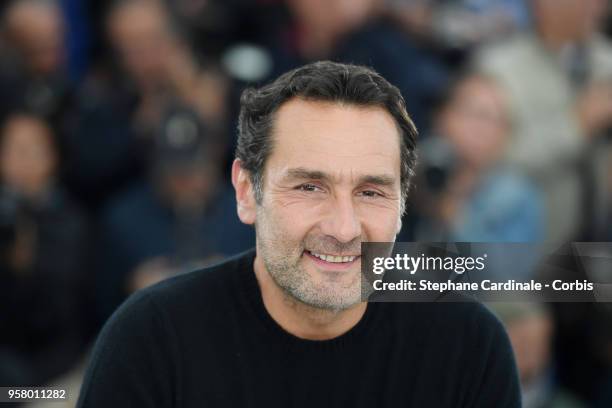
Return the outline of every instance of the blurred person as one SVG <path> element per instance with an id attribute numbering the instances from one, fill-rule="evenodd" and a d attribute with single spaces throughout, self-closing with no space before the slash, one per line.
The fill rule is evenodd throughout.
<path id="1" fill-rule="evenodd" d="M 563 242 L 575 237 L 586 220 L 592 194 L 586 187 L 585 173 L 590 164 L 588 146 L 612 124 L 612 46 L 596 32 L 606 3 L 602 0 L 531 0 L 535 26 L 533 31 L 486 49 L 477 56 L 475 62 L 478 69 L 496 78 L 508 94 L 513 124 L 513 135 L 507 155 L 510 163 L 528 174 L 544 194 L 547 215 L 546 240 L 554 242 Z"/>
<path id="2" fill-rule="evenodd" d="M 406 99 L 407 107 L 411 114 L 415 123 L 420 129 L 425 130 L 429 124 L 429 116 L 433 103 L 448 83 L 448 71 L 443 62 L 429 44 L 408 27 L 403 26 L 404 21 L 395 17 L 394 10 L 389 9 L 383 0 L 361 0 L 357 1 L 335 0 L 289 0 L 287 4 L 292 18 L 286 30 L 279 36 L 272 53 L 275 66 L 272 72 L 273 76 L 300 65 L 320 59 L 327 59 L 370 66 L 399 88 Z"/>
<path id="3" fill-rule="evenodd" d="M 116 312 L 100 335 L 78 400 L 77 407 L 262 406 L 325 407 L 330 406 L 375 407 L 520 407 L 520 390 L 510 344 L 500 322 L 482 305 L 474 302 L 452 303 L 367 303 L 361 297 L 361 243 L 365 241 L 392 242 L 401 227 L 401 216 L 415 164 L 416 129 L 408 116 L 399 90 L 366 67 L 322 61 L 292 70 L 262 88 L 245 90 L 242 98 L 238 146 L 232 170 L 239 219 L 256 230 L 256 247 L 224 262 L 161 282 L 136 294 Z"/>
<path id="4" fill-rule="evenodd" d="M 612 308 L 607 299 L 611 293 L 609 284 L 612 280 L 610 273 L 610 264 L 612 260 L 612 244 L 608 242 L 572 242 L 561 246 L 540 266 L 537 279 L 541 280 L 560 279 L 566 282 L 580 282 L 586 280 L 597 283 L 597 289 L 592 294 L 590 301 L 572 301 L 568 292 L 567 301 L 551 303 L 550 307 L 555 323 L 554 349 L 555 353 L 555 376 L 559 385 L 575 394 L 588 403 L 590 407 L 608 407 L 612 405 L 611 385 L 612 381 Z"/>
<path id="5" fill-rule="evenodd" d="M 345 35 L 361 27 L 378 10 L 381 3 L 379 0 L 365 0 L 351 1 L 337 0 L 329 1 L 317 0 L 313 1 L 301 0 L 289 0 L 288 6 L 297 23 L 296 27 L 297 45 L 300 55 L 309 60 L 315 60 L 327 57 L 333 53 L 339 40 Z"/>
<path id="6" fill-rule="evenodd" d="M 85 217 L 56 182 L 60 160 L 54 134 L 48 124 L 38 116 L 27 112 L 19 112 L 8 115 L 0 132 L 0 212 L 1 222 L 0 297 L 0 385 L 39 386 L 68 370 L 80 357 L 86 341 L 89 279 L 86 267 L 88 234 Z"/>
<path id="7" fill-rule="evenodd" d="M 612 241 L 612 144 L 609 140 L 603 139 L 596 142 L 590 149 L 590 154 L 592 162 L 592 178 L 597 181 L 596 188 L 597 193 L 594 199 L 594 204 L 589 222 L 586 226 L 584 233 L 581 237 L 581 241 L 590 241 L 597 242 Z"/>
<path id="8" fill-rule="evenodd" d="M 227 147 L 225 108 L 225 79 L 210 64 L 206 67 L 197 60 L 163 3 L 155 0 L 118 0 L 110 6 L 106 21 L 106 27 L 113 53 L 111 69 L 99 69 L 92 74 L 84 86 L 80 96 L 78 109 L 74 113 L 67 144 L 72 162 L 72 185 L 90 204 L 99 207 L 104 200 L 127 183 L 143 176 L 146 171 L 148 155 L 152 144 L 152 137 L 161 120 L 166 109 L 175 104 L 190 106 L 212 127 L 216 128 L 219 136 L 211 145 L 210 150 L 221 156 Z"/>
<path id="9" fill-rule="evenodd" d="M 423 217 L 418 223 L 415 240 L 444 241 L 515 242 L 531 242 L 541 240 L 543 233 L 543 214 L 540 195 L 530 183 L 513 169 L 506 166 L 503 157 L 510 136 L 511 126 L 506 97 L 502 90 L 491 78 L 476 74 L 468 74 L 457 81 L 436 117 L 434 131 L 437 135 L 426 140 L 422 147 L 422 163 L 417 195 L 416 212 Z"/>
<path id="10" fill-rule="evenodd" d="M 219 58 L 228 49 L 238 44 L 250 43 L 259 44 L 269 36 L 286 17 L 285 0 L 165 0 L 176 16 L 182 27 L 187 30 L 197 50 L 210 58 Z"/>
<path id="11" fill-rule="evenodd" d="M 235 202 L 228 187 L 224 183 L 217 158 L 214 153 L 214 131 L 207 127 L 194 112 L 184 108 L 177 107 L 169 110 L 156 135 L 150 180 L 136 184 L 114 198 L 103 212 L 102 219 L 104 262 L 99 275 L 100 311 L 104 319 L 130 293 L 197 265 L 217 260 L 250 248 L 254 239 L 252 229 L 240 223 L 234 212 Z"/>
<path id="12" fill-rule="evenodd" d="M 607 211 L 607 215 L 606 220 L 603 225 L 606 226 L 603 228 L 607 229 L 606 237 L 605 241 L 612 242 L 612 152 L 609 152 L 608 154 L 607 178 L 606 176 L 607 184 L 606 195 Z"/>
<path id="13" fill-rule="evenodd" d="M 0 86 L 3 90 L 3 96 L 0 102 L 0 118 L 16 107 L 35 111 L 49 119 L 58 120 L 69 104 L 72 88 L 68 76 L 65 43 L 64 39 L 65 24 L 59 3 L 53 0 L 12 0 L 6 7 L 2 16 L 1 29 L 2 54 L 0 58 Z"/>
<path id="14" fill-rule="evenodd" d="M 162 3 L 155 0 L 120 0 L 111 8 L 107 21 L 107 25 L 111 43 L 120 61 L 120 65 L 141 93 L 141 98 L 138 115 L 142 116 L 142 121 L 147 123 L 147 115 L 159 114 L 158 107 L 166 92 L 194 108 L 204 120 L 211 122 L 222 120 L 224 107 L 223 98 L 223 78 L 216 76 L 211 72 L 202 70 L 189 48 L 188 42 L 181 37 L 179 29 Z"/>
<path id="15" fill-rule="evenodd" d="M 553 344 L 554 329 L 552 317 L 546 305 L 532 303 L 493 303 L 489 305 L 505 325 L 514 351 L 521 381 L 523 408 L 580 408 L 588 406 L 556 383 L 552 348 Z"/>

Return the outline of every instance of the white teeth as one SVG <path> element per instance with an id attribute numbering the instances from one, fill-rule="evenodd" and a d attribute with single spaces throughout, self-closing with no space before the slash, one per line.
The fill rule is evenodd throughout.
<path id="1" fill-rule="evenodd" d="M 356 257 L 357 256 L 337 256 L 321 254 L 310 252 L 312 255 L 327 262 L 336 263 L 348 262 L 352 262 Z"/>

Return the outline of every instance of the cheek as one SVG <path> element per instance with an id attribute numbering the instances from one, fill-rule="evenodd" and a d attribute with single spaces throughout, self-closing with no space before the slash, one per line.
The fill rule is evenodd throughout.
<path id="1" fill-rule="evenodd" d="M 321 197 L 311 197 L 307 198 L 288 196 L 274 197 L 266 204 L 267 208 L 272 209 L 272 213 L 268 212 L 266 216 L 272 229 L 271 233 L 276 235 L 280 239 L 281 233 L 285 240 L 301 241 L 312 231 L 317 229 L 318 224 L 327 219 L 334 210 L 333 205 L 329 200 Z M 399 203 L 392 201 L 361 201 L 357 198 L 354 203 L 355 215 L 361 225 L 363 239 L 368 241 L 389 242 L 395 239 L 399 223 Z"/>
<path id="2" fill-rule="evenodd" d="M 321 212 L 321 205 L 309 205 L 303 201 L 291 200 L 277 200 L 273 199 L 264 204 L 264 209 L 261 210 L 262 213 L 257 215 L 257 219 L 262 219 L 266 226 L 269 235 L 273 236 L 281 242 L 286 241 L 301 241 L 317 222 L 319 213 Z"/>
<path id="3" fill-rule="evenodd" d="M 399 209 L 379 206 L 368 206 L 370 207 L 360 209 L 359 216 L 361 221 L 364 237 L 367 241 L 376 242 L 389 242 L 394 241 L 397 231 L 400 219 L 399 214 Z"/>

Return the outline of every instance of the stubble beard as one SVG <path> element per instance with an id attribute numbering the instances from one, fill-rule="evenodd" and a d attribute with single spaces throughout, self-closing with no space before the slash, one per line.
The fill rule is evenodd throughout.
<path id="1" fill-rule="evenodd" d="M 286 294 L 289 299 L 319 310 L 338 312 L 345 310 L 361 302 L 361 285 L 359 276 L 348 287 L 332 278 L 325 278 L 320 282 L 315 282 L 302 263 L 305 248 L 317 249 L 322 253 L 341 252 L 336 248 L 328 248 L 339 244 L 326 244 L 326 239 L 307 235 L 302 242 L 296 243 L 290 239 L 284 231 L 271 223 L 264 210 L 259 208 L 257 217 L 259 221 L 256 226 L 257 250 L 270 276 L 277 286 Z M 350 243 L 351 248 L 355 248 L 355 243 Z M 360 251 L 359 243 L 356 250 Z"/>

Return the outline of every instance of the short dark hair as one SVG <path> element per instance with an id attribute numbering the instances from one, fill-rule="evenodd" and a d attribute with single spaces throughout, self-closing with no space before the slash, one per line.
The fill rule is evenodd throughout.
<path id="1" fill-rule="evenodd" d="M 380 75 L 368 67 L 327 61 L 320 61 L 303 66 L 285 73 L 272 82 L 259 88 L 248 88 L 242 92 L 238 129 L 238 137 L 236 156 L 242 163 L 242 167 L 249 172 L 254 191 L 256 202 L 261 203 L 263 192 L 263 175 L 265 163 L 272 150 L 273 141 L 271 136 L 275 114 L 282 104 L 294 98 L 301 98 L 305 100 L 332 102 L 367 107 L 381 107 L 391 114 L 397 125 L 400 135 L 402 213 L 416 165 L 416 142 L 417 130 L 406 110 L 404 100 L 398 88 L 392 85 Z"/>

